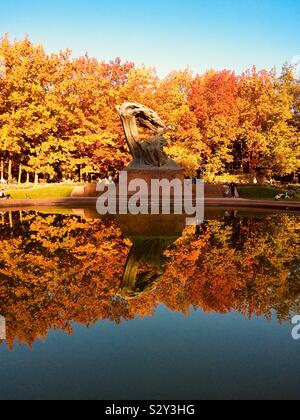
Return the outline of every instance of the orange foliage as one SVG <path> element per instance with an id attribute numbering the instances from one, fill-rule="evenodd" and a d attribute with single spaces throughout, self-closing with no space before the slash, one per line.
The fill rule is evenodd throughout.
<path id="1" fill-rule="evenodd" d="M 291 312 L 300 312 L 299 243 L 299 218 L 287 215 L 250 218 L 227 217 L 224 221 L 206 221 L 200 232 L 191 227 L 186 228 L 181 237 L 165 251 L 161 265 L 162 276 L 156 285 L 131 299 L 121 297 L 120 289 L 125 265 L 131 245 L 130 241 L 123 237 L 116 220 L 85 220 L 76 216 L 45 215 L 32 213 L 26 215 L 21 223 L 15 212 L 13 229 L 6 225 L 0 225 L 0 314 L 6 317 L 8 343 L 11 348 L 15 340 L 32 345 L 36 339 L 45 339 L 50 329 L 59 329 L 71 333 L 73 322 L 89 325 L 102 320 L 109 320 L 118 323 L 140 317 L 153 316 L 158 305 L 164 304 L 171 310 L 188 314 L 191 308 L 224 314 L 233 310 L 249 316 L 258 315 L 270 318 L 274 312 L 280 321 L 288 319 Z"/>
<path id="2" fill-rule="evenodd" d="M 154 69 L 136 68 L 132 62 L 122 62 L 120 58 L 107 63 L 85 56 L 73 60 L 70 50 L 47 56 L 42 46 L 36 46 L 28 39 L 12 42 L 5 36 L 0 42 L 0 55 L 6 63 L 6 78 L 0 77 L 0 159 L 6 162 L 5 169 L 9 168 L 8 161 L 12 161 L 12 174 L 5 173 L 6 177 L 18 177 L 20 167 L 29 174 L 33 181 L 33 173 L 49 181 L 59 180 L 63 178 L 86 179 L 92 174 L 103 176 L 117 173 L 130 159 L 121 123 L 114 107 L 124 102 L 135 101 L 155 109 L 165 122 L 175 128 L 169 135 L 169 154 L 185 167 L 187 175 L 193 176 L 200 163 L 208 179 L 223 173 L 263 171 L 265 175 L 291 174 L 299 169 L 299 83 L 291 69 L 285 67 L 281 76 L 277 77 L 273 72 L 250 70 L 239 77 L 227 70 L 218 72 L 212 70 L 194 77 L 189 70 L 175 71 L 161 81 Z"/>

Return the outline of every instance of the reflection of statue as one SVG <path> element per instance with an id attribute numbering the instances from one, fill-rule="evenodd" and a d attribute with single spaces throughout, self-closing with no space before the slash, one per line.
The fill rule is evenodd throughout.
<path id="1" fill-rule="evenodd" d="M 133 244 L 127 260 L 119 293 L 120 296 L 126 299 L 134 298 L 154 289 L 164 273 L 165 265 L 164 251 L 180 237 L 185 226 L 185 215 L 140 215 L 136 216 L 128 215 L 120 215 L 119 222 L 123 235 L 130 239 Z"/>
<path id="2" fill-rule="evenodd" d="M 122 121 L 128 145 L 134 160 L 130 166 L 135 168 L 150 167 L 168 167 L 178 169 L 178 165 L 173 161 L 164 153 L 163 149 L 167 144 L 167 140 L 162 136 L 171 128 L 166 126 L 156 113 L 150 109 L 138 103 L 126 103 L 117 108 L 117 109 Z M 151 130 L 157 133 L 155 136 L 150 137 L 148 141 L 142 142 L 140 140 L 137 125 Z"/>
<path id="3" fill-rule="evenodd" d="M 133 245 L 127 260 L 125 268 L 121 287 L 120 288 L 119 295 L 126 299 L 135 298 L 146 292 L 153 290 L 158 282 L 161 278 L 164 272 L 164 261 L 163 252 L 170 244 L 174 242 L 174 238 L 166 239 L 168 238 L 135 238 L 133 241 Z"/>

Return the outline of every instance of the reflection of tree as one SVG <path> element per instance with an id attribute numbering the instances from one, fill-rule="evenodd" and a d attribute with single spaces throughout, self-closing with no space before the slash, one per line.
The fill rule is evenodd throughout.
<path id="1" fill-rule="evenodd" d="M 116 294 L 121 280 L 122 270 L 126 260 L 129 242 L 123 238 L 117 225 L 112 222 L 92 221 L 86 222 L 74 217 L 30 215 L 23 220 L 27 227 L 25 236 L 19 236 L 17 231 L 12 230 L 10 239 L 3 239 L 0 251 L 0 311 L 8 315 L 8 340 L 15 338 L 30 343 L 37 338 L 45 337 L 50 327 L 70 331 L 71 321 L 81 322 L 87 324 L 95 322 L 99 319 L 110 319 L 118 321 L 118 313 L 111 310 L 111 301 Z"/>
<path id="2" fill-rule="evenodd" d="M 243 218 L 238 220 L 234 220 L 234 224 L 238 223 L 243 246 L 241 246 L 241 241 L 236 242 L 232 240 L 233 233 L 236 228 L 225 223 L 217 222 L 209 222 L 207 241 L 203 248 L 198 260 L 192 265 L 193 270 L 188 278 L 185 287 L 188 304 L 208 310 L 217 311 L 223 313 L 234 309 L 242 313 L 271 316 L 272 310 L 276 312 L 279 319 L 286 319 L 291 311 L 299 311 L 300 282 L 299 273 L 292 268 L 299 265 L 299 248 L 297 227 L 295 218 L 283 215 L 276 217 L 268 217 L 264 219 Z M 192 243 L 189 241 L 185 244 L 180 243 L 178 251 L 188 254 Z M 170 270 L 180 271 L 180 266 L 176 270 L 173 266 Z M 175 257 L 172 265 L 176 264 Z"/>
<path id="3" fill-rule="evenodd" d="M 224 313 L 234 310 L 249 316 L 256 314 L 271 318 L 273 311 L 280 321 L 287 320 L 291 312 L 300 312 L 299 243 L 299 218 L 287 215 L 271 216 L 263 218 L 240 218 L 233 214 L 222 221 L 206 221 L 205 228 L 196 231 L 191 227 L 186 228 L 181 238 L 172 244 L 166 239 L 132 239 L 133 249 L 129 240 L 124 238 L 116 222 L 101 220 L 83 220 L 79 217 L 28 213 L 21 221 L 15 214 L 13 226 L 0 226 L 0 312 L 6 319 L 8 344 L 12 346 L 15 339 L 31 345 L 37 338 L 45 338 L 50 328 L 71 332 L 73 321 L 88 325 L 104 319 L 119 323 L 122 319 L 130 320 L 137 316 L 142 317 L 152 315 L 158 305 L 162 303 L 172 310 L 187 313 L 191 307 Z"/>

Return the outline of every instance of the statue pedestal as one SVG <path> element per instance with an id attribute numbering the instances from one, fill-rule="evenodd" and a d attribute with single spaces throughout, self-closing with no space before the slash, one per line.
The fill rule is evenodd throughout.
<path id="1" fill-rule="evenodd" d="M 179 180 L 183 183 L 185 178 L 183 169 L 179 167 L 177 168 L 140 168 L 142 169 L 134 168 L 129 167 L 124 170 L 127 174 L 127 180 L 128 186 L 131 181 L 138 180 L 142 180 L 146 182 L 148 186 L 149 194 L 151 193 L 151 184 L 154 179 L 159 181 L 166 180 L 168 181 Z"/>
<path id="2" fill-rule="evenodd" d="M 118 184 L 117 189 L 118 199 L 123 199 L 127 191 L 127 197 L 129 198 L 138 191 L 128 191 L 129 184 L 133 181 L 140 180 L 145 181 L 148 187 L 148 197 L 151 198 L 151 186 L 153 180 L 157 180 L 159 181 L 166 180 L 170 182 L 175 180 L 179 180 L 183 187 L 185 178 L 183 169 L 174 162 L 170 161 L 170 164 L 166 165 L 163 167 L 138 167 L 131 164 L 127 167 L 123 169 L 123 173 L 125 172 L 128 177 L 124 186 L 124 177 L 122 185 Z M 83 187 L 75 188 L 71 197 L 92 197 L 97 198 L 102 194 L 97 191 L 97 183 L 92 184 L 88 184 Z M 225 194 L 228 187 L 223 185 L 209 184 L 205 184 L 205 198 L 223 198 L 227 195 Z M 196 197 L 196 186 L 193 186 L 193 196 Z M 173 193 L 173 189 L 171 189 L 171 198 L 176 198 Z"/>

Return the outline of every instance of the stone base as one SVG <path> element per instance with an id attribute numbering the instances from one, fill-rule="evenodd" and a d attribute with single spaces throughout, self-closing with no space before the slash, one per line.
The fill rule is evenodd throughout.
<path id="1" fill-rule="evenodd" d="M 130 171 L 128 174 L 128 182 L 132 181 L 133 179 L 140 178 L 146 181 L 150 189 L 152 179 L 169 179 L 167 180 L 179 179 L 183 182 L 184 178 L 183 173 L 178 172 L 168 173 L 155 174 L 157 178 L 152 178 L 152 174 L 148 173 L 146 174 L 142 174 L 139 172 L 134 171 Z M 72 192 L 71 197 L 76 198 L 96 198 L 101 194 L 97 190 L 97 184 L 93 184 L 87 184 L 85 187 L 75 188 L 73 194 Z M 225 193 L 228 187 L 221 185 L 205 184 L 205 198 L 225 198 Z M 196 194 L 196 187 L 194 187 L 194 191 Z M 162 177 L 157 177 L 158 174 Z"/>
<path id="2" fill-rule="evenodd" d="M 185 178 L 183 169 L 179 168 L 171 169 L 159 168 L 143 169 L 145 168 L 139 169 L 125 168 L 124 172 L 127 172 L 128 184 L 132 181 L 136 179 L 141 179 L 147 182 L 149 188 L 151 185 L 151 180 L 161 180 L 165 179 L 169 181 L 173 180 L 178 179 L 183 182 Z"/>
<path id="3" fill-rule="evenodd" d="M 160 181 L 164 179 L 171 181 L 178 179 L 183 183 L 185 178 L 183 169 L 177 165 L 174 165 L 170 167 L 152 168 L 142 167 L 144 168 L 137 168 L 130 165 L 122 171 L 127 173 L 127 186 L 132 180 L 141 179 L 147 182 L 149 194 L 151 191 L 151 184 L 152 180 L 158 180 Z M 97 190 L 97 183 L 88 184 L 83 187 L 75 188 L 72 194 L 72 197 L 97 197 L 101 194 Z M 205 184 L 205 198 L 224 198 L 226 190 L 229 188 L 223 185 L 211 184 Z M 196 195 L 196 185 L 193 189 L 195 197 Z M 129 193 L 128 196 L 134 195 L 133 193 Z"/>
<path id="4" fill-rule="evenodd" d="M 213 184 L 205 184 L 204 189 L 204 194 L 205 198 L 224 198 L 225 196 L 226 190 L 228 190 L 228 187 L 225 186 L 220 184 L 221 185 Z"/>

